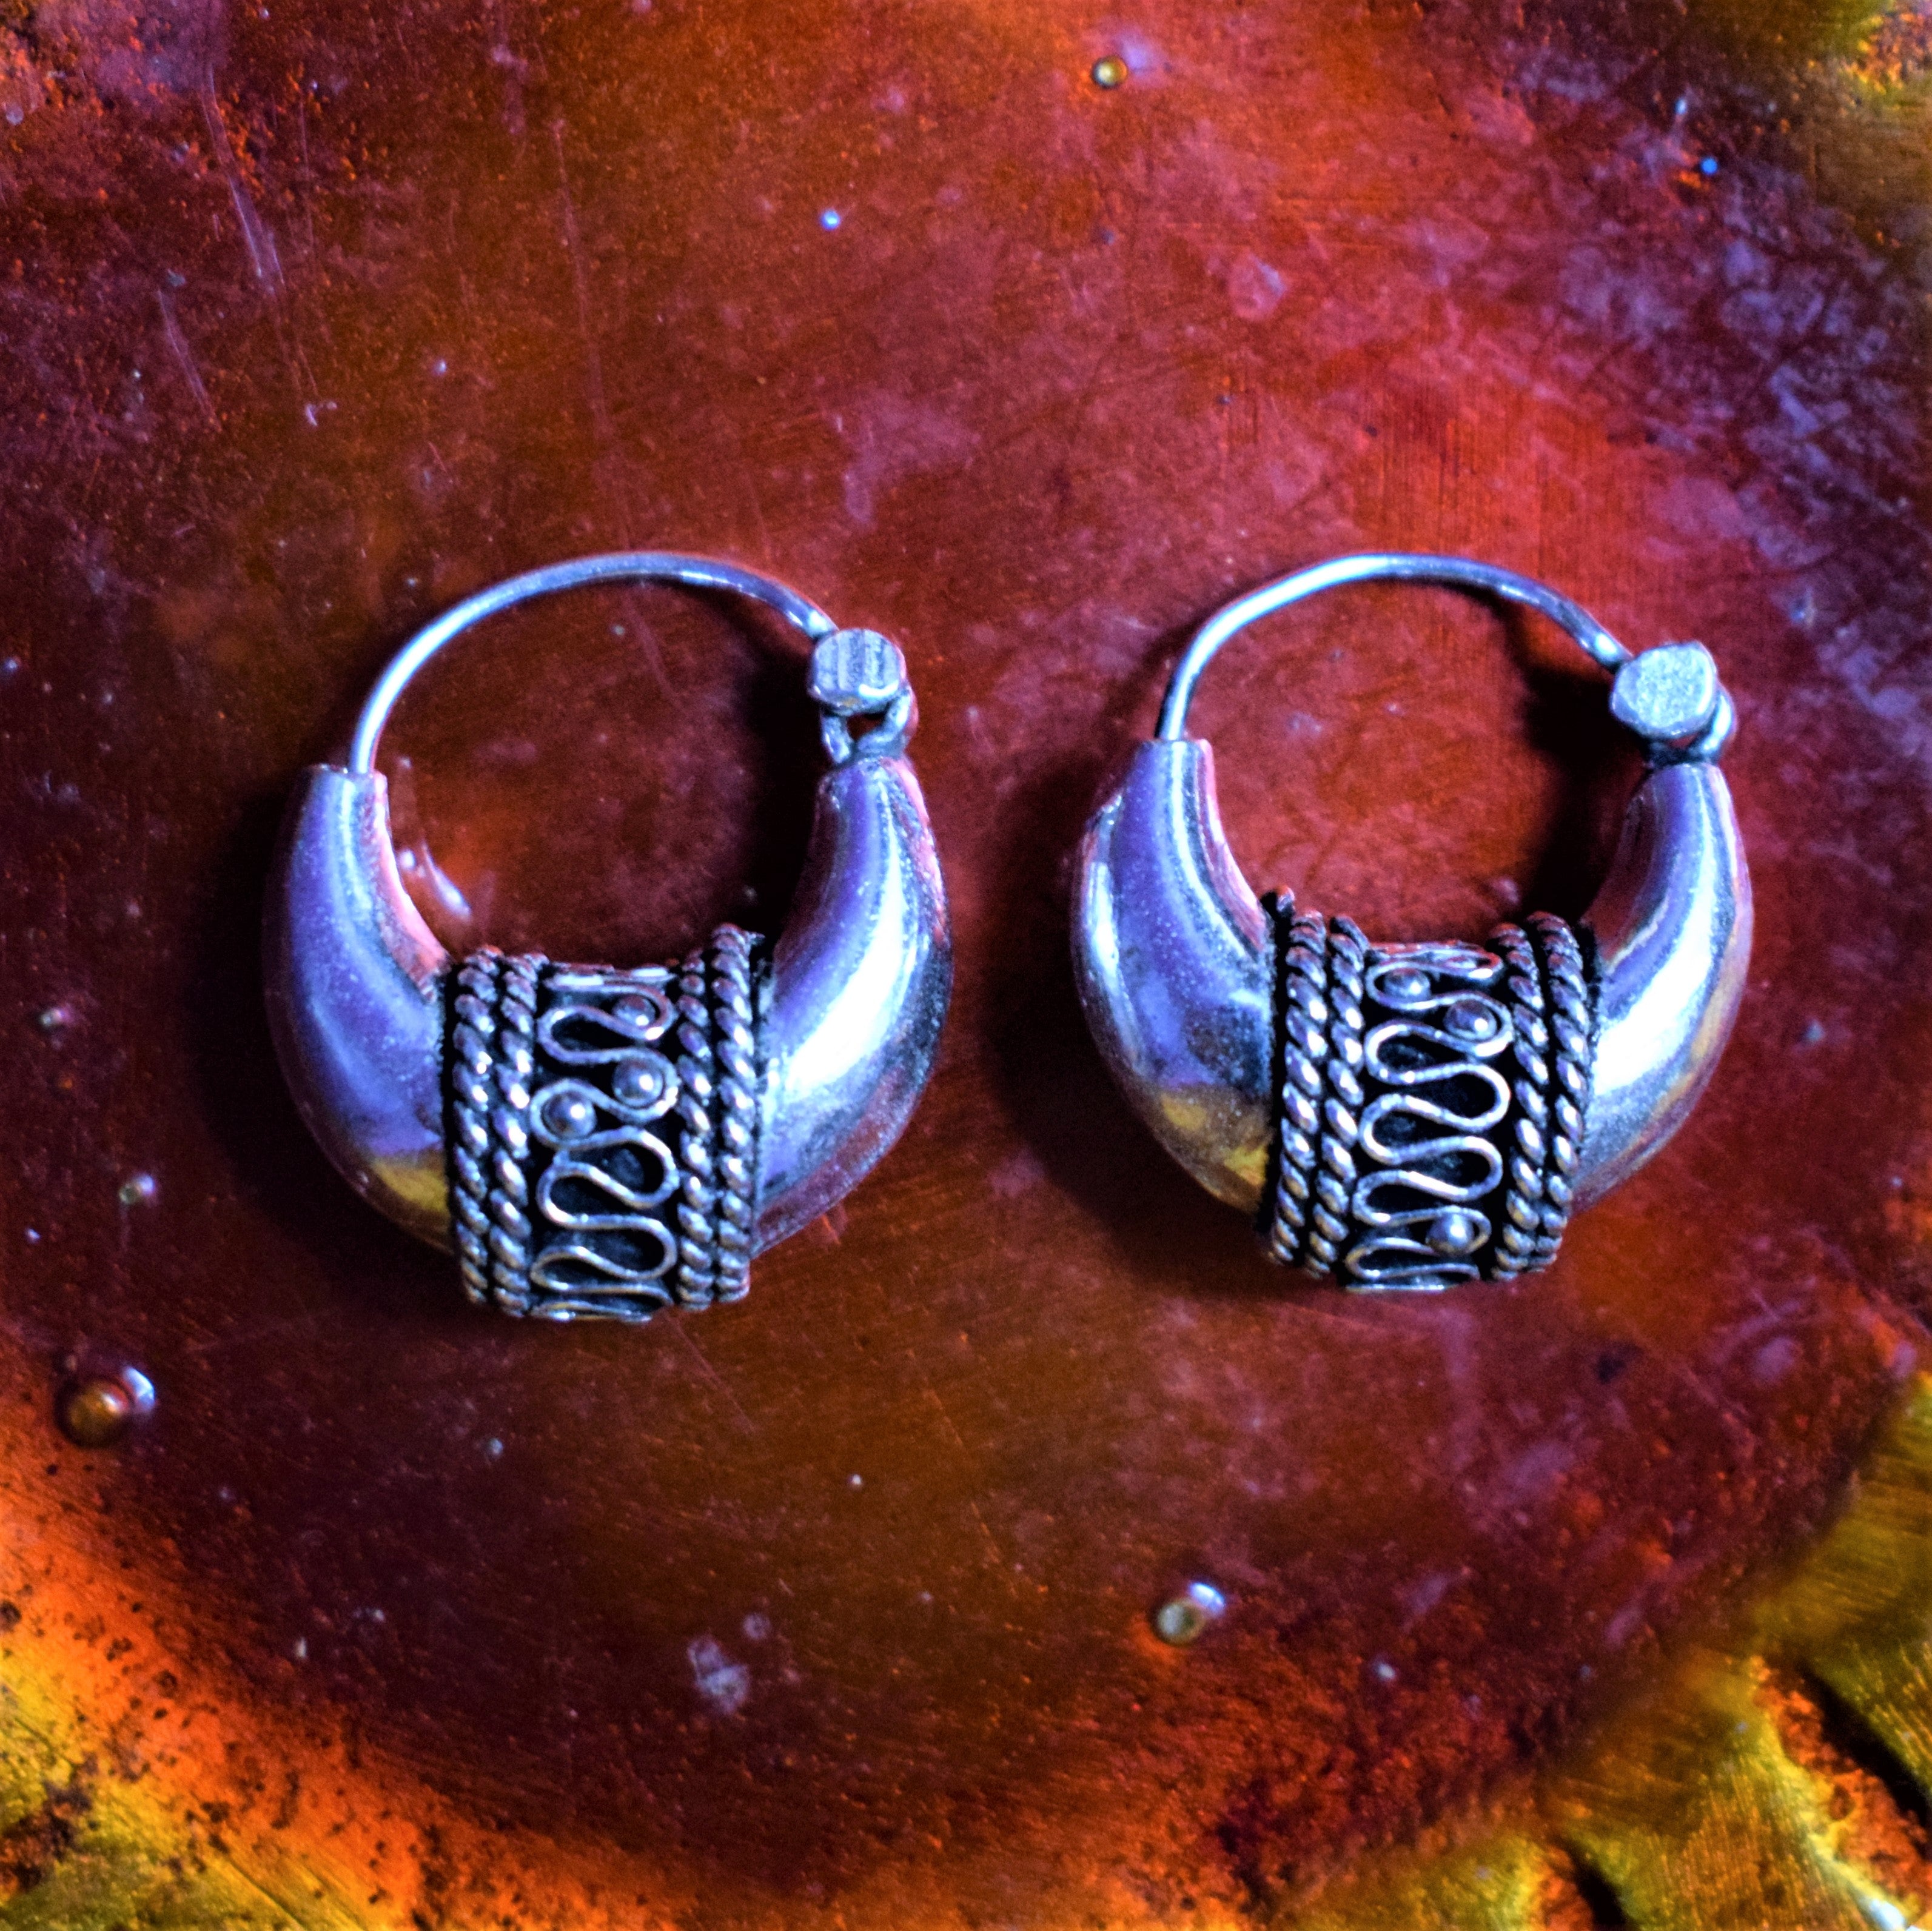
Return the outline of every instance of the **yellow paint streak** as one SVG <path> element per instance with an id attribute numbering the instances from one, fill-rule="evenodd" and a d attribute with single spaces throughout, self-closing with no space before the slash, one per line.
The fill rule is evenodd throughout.
<path id="1" fill-rule="evenodd" d="M 233 1687 L 177 1652 L 187 1623 L 152 1576 L 131 1596 L 82 1498 L 99 1463 L 67 1455 L 58 1476 L 36 1478 L 47 1444 L 17 1405 L 0 1430 L 0 1927 L 8 1931 L 146 1931 L 175 1927 L 230 1931 L 454 1931 L 454 1927 L 512 1926 L 518 1931 L 655 1931 L 691 1909 L 688 1897 L 640 1899 L 636 1869 L 595 1845 L 560 1846 L 532 1832 L 485 1828 L 407 1766 L 364 1751 L 353 1761 L 324 1711 L 306 1729 L 294 1717 L 250 1708 Z"/>
<path id="2" fill-rule="evenodd" d="M 1922 1833 L 1876 1777 L 1832 1741 L 1834 1696 L 1922 1792 L 1932 1792 L 1932 1380 L 1922 1379 L 1865 1459 L 1845 1516 L 1793 1573 L 1762 1599 L 1736 1648 L 1684 1654 L 1636 1703 L 1620 1712 L 1574 1760 L 1501 1807 L 1505 1822 L 1452 1849 L 1387 1858 L 1281 1922 L 1308 1931 L 1586 1931 L 1595 1921 L 1574 1878 L 1578 1867 L 1607 1888 L 1629 1923 L 1644 1931 L 1901 1931 L 1932 1924 L 1932 1870 Z"/>

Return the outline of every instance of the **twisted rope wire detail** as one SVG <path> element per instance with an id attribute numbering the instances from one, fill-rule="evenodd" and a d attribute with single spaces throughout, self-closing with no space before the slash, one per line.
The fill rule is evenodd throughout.
<path id="1" fill-rule="evenodd" d="M 736 1300 L 747 1291 L 751 1256 L 758 1149 L 757 1060 L 752 976 L 754 938 L 743 930 L 727 924 L 713 934 L 709 960 L 716 1098 L 715 1294 L 721 1300 Z"/>
<path id="2" fill-rule="evenodd" d="M 1328 922 L 1328 1033 L 1314 1206 L 1303 1267 L 1317 1276 L 1334 1274 L 1350 1233 L 1350 1206 L 1358 1174 L 1355 1154 L 1365 1095 L 1360 1082 L 1365 1023 L 1362 1003 L 1369 943 L 1359 927 L 1345 916 L 1335 916 Z"/>
<path id="3" fill-rule="evenodd" d="M 1282 1054 L 1276 1114 L 1276 1182 L 1272 1220 L 1266 1236 L 1270 1255 L 1282 1264 L 1298 1265 L 1303 1258 L 1316 1165 L 1323 1086 L 1322 1063 L 1328 1053 L 1327 932 L 1321 916 L 1278 907 L 1274 915 L 1281 952 L 1277 1009 L 1282 1014 Z"/>
<path id="4" fill-rule="evenodd" d="M 1550 1114 L 1549 1039 L 1544 984 L 1534 946 L 1522 928 L 1511 925 L 1498 927 L 1490 937 L 1491 948 L 1504 960 L 1516 1075 L 1511 1088 L 1516 1109 L 1505 1152 L 1508 1176 L 1492 1268 L 1496 1277 L 1508 1278 L 1538 1269 L 1537 1240 L 1541 1230 Z"/>

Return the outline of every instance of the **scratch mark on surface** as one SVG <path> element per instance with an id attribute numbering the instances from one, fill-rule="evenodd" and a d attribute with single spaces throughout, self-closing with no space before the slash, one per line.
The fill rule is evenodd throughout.
<path id="1" fill-rule="evenodd" d="M 284 279 L 274 235 L 262 220 L 249 193 L 224 120 L 215 91 L 214 70 L 212 64 L 206 70 L 199 96 L 218 164 L 228 186 L 256 278 L 278 301 L 284 292 Z"/>
<path id="2" fill-rule="evenodd" d="M 562 234 L 572 272 L 580 333 L 584 340 L 587 394 L 597 437 L 608 451 L 616 445 L 615 428 L 609 410 L 601 358 L 592 326 L 590 292 L 583 259 L 582 238 L 572 194 L 563 143 L 564 122 L 561 118 L 551 121 L 550 128 L 556 154 L 559 173 Z"/>
<path id="3" fill-rule="evenodd" d="M 171 295 L 164 286 L 155 291 L 167 345 L 199 407 L 210 426 L 219 432 L 222 422 L 206 387 L 181 327 Z"/>
<path id="4" fill-rule="evenodd" d="M 757 1424 L 740 1402 L 728 1383 L 717 1372 L 683 1324 L 674 1321 L 669 1324 L 670 1329 L 697 1361 L 700 1373 L 719 1390 L 749 1433 L 758 1433 Z"/>
<path id="5" fill-rule="evenodd" d="M 944 1401 L 916 1357 L 909 1352 L 908 1357 L 920 1382 L 926 1399 L 938 1412 L 941 1426 L 968 1469 L 977 1471 L 974 1458 Z M 1000 1572 L 1010 1591 L 1017 1593 L 1017 1586 L 1012 1582 L 1012 1565 L 988 1525 L 976 1501 L 969 1498 L 968 1507 L 985 1542 L 995 1568 Z"/>

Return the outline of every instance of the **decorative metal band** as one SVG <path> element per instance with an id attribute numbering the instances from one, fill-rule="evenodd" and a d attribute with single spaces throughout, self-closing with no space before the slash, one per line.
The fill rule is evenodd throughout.
<path id="1" fill-rule="evenodd" d="M 1574 1180 L 1580 1156 L 1590 1097 L 1598 1015 L 1589 967 L 1576 930 L 1551 914 L 1536 913 L 1527 922 L 1543 968 L 1552 1045 L 1550 1127 L 1541 1226 L 1537 1243 L 1539 1267 L 1553 1261 L 1574 1206 Z"/>
<path id="2" fill-rule="evenodd" d="M 490 1078 L 500 954 L 485 951 L 471 956 L 458 969 L 447 1030 L 446 1049 L 450 1102 L 447 1139 L 452 1207 L 452 1231 L 466 1293 L 473 1302 L 486 1304 L 490 1297 L 489 1184 L 486 1171 L 490 1154 Z"/>
<path id="3" fill-rule="evenodd" d="M 1316 1171 L 1329 1015 L 1326 997 L 1327 931 L 1319 916 L 1294 913 L 1291 901 L 1274 908 L 1280 961 L 1276 1006 L 1280 1023 L 1273 1219 L 1266 1238 L 1272 1258 L 1285 1264 L 1299 1265 L 1303 1259 Z"/>
<path id="4" fill-rule="evenodd" d="M 748 934 L 727 925 L 713 936 L 709 961 L 716 1076 L 716 1298 L 730 1301 L 742 1298 L 748 1289 L 758 1154 L 758 1066 L 753 943 Z"/>
<path id="5" fill-rule="evenodd" d="M 1535 1271 L 1553 1259 L 1566 1222 L 1587 1106 L 1594 1001 L 1582 947 L 1568 925 L 1544 914 L 1494 934 L 1492 949 L 1461 943 L 1370 947 L 1352 922 L 1296 916 L 1282 938 L 1282 1066 L 1273 1211 L 1264 1235 L 1274 1258 L 1364 1289 L 1439 1289 L 1465 1281 Z M 1318 1035 L 1310 1021 L 1318 1003 L 1326 1012 Z"/>
<path id="6" fill-rule="evenodd" d="M 1321 1276 L 1333 1272 L 1348 1234 L 1348 1218 L 1358 1171 L 1357 1156 L 1365 1096 L 1361 1080 L 1364 1058 L 1364 988 L 1367 942 L 1358 927 L 1343 916 L 1328 921 L 1329 1049 L 1324 1066 L 1324 1088 L 1314 1206 L 1304 1270 Z"/>
<path id="7" fill-rule="evenodd" d="M 1516 1108 L 1506 1149 L 1508 1177 L 1492 1271 L 1499 1277 L 1510 1277 L 1538 1268 L 1538 1242 L 1541 1232 L 1550 1105 L 1546 999 L 1540 967 L 1529 937 L 1520 927 L 1504 925 L 1492 934 L 1491 943 L 1504 961 L 1516 1074 L 1513 1089 Z"/>
<path id="8" fill-rule="evenodd" d="M 758 941 L 728 926 L 680 966 L 626 970 L 568 966 L 483 951 L 463 962 L 454 977 L 446 1052 L 453 1228 L 466 1291 L 507 1312 L 562 1319 L 596 1316 L 639 1321 L 673 1302 L 696 1306 L 745 1291 L 756 1176 Z"/>

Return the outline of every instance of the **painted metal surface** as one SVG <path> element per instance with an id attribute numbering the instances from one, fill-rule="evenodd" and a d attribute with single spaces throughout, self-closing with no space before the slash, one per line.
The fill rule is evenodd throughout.
<path id="1" fill-rule="evenodd" d="M 1840 1507 L 1849 1471 L 1923 1345 L 1931 1142 L 1922 49 L 1899 9 L 1874 31 L 1796 6 L 648 7 L 88 1 L 0 18 L 2 1629 L 22 1924 L 62 1918 L 59 1885 L 139 1806 L 137 1842 L 191 1846 L 238 1911 L 346 1924 L 1222 1923 L 1294 1902 L 1588 1746 Z M 920 768 L 952 898 L 958 979 L 933 1086 L 894 1155 L 846 1207 L 761 1261 L 758 1294 L 645 1335 L 532 1334 L 452 1305 L 445 1262 L 346 1197 L 287 1099 L 259 1015 L 261 881 L 298 773 L 334 751 L 386 657 L 468 589 L 554 556 L 633 545 L 726 553 L 904 647 L 922 710 Z M 1702 637 L 1744 727 L 1726 762 L 1757 886 L 1752 985 L 1720 1070 L 1654 1164 L 1588 1215 L 1548 1277 L 1453 1305 L 1337 1309 L 1286 1284 L 1114 1096 L 1066 960 L 1067 866 L 1184 636 L 1226 595 L 1310 557 L 1388 545 L 1479 553 L 1562 584 L 1633 645 Z M 384 740 L 400 876 L 439 943 L 669 957 L 721 920 L 783 916 L 820 767 L 794 645 L 717 610 L 613 591 L 416 686 Z M 1520 903 L 1576 916 L 1634 781 L 1600 695 L 1496 620 L 1424 592 L 1383 613 L 1338 607 L 1203 686 L 1226 832 L 1258 883 L 1291 878 L 1377 931 L 1479 934 Z M 131 1363 L 154 1411 L 84 1452 L 54 1428 L 68 1357 L 82 1377 Z M 1193 1582 L 1227 1613 L 1184 1649 L 1148 1618 Z"/>

